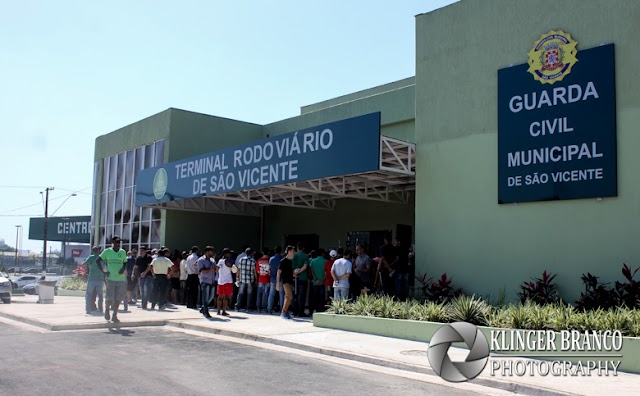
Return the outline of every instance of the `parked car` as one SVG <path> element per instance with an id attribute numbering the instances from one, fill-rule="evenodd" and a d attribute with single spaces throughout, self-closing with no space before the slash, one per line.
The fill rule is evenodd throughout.
<path id="1" fill-rule="evenodd" d="M 21 288 L 26 285 L 31 283 L 35 283 L 38 279 L 39 277 L 32 275 L 24 275 L 14 278 L 12 281 L 14 285 L 15 288 Z"/>
<path id="2" fill-rule="evenodd" d="M 31 283 L 22 287 L 22 291 L 26 294 L 33 295 L 38 294 L 38 288 L 37 283 Z"/>
<path id="3" fill-rule="evenodd" d="M 12 288 L 12 283 L 9 279 L 9 278 L 4 276 L 0 276 L 0 298 L 5 304 L 9 304 L 11 302 Z"/>
<path id="4" fill-rule="evenodd" d="M 26 294 L 32 295 L 36 295 L 39 294 L 38 284 L 36 283 L 31 283 L 22 287 L 22 291 Z M 58 295 L 58 286 L 59 282 L 57 282 L 54 288 L 54 295 Z"/>

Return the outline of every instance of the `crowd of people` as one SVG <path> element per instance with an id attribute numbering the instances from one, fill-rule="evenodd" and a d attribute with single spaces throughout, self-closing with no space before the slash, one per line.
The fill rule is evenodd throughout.
<path id="1" fill-rule="evenodd" d="M 85 309 L 87 314 L 104 314 L 105 320 L 119 323 L 118 312 L 121 303 L 126 312 L 132 305 L 144 310 L 162 310 L 180 305 L 199 310 L 205 318 L 210 318 L 212 310 L 218 315 L 229 316 L 228 309 L 244 312 L 280 313 L 282 318 L 305 317 L 325 310 L 331 299 L 354 299 L 363 293 L 384 293 L 405 300 L 408 296 L 410 265 L 412 254 L 398 239 L 393 245 L 390 234 L 384 237 L 385 243 L 377 251 L 377 257 L 371 258 L 363 245 L 358 244 L 353 252 L 347 249 L 316 249 L 307 253 L 301 242 L 294 246 L 267 248 L 257 251 L 250 247 L 244 247 L 239 254 L 228 247 L 218 251 L 210 245 L 201 250 L 197 245 L 188 251 L 172 251 L 166 247 L 149 251 L 145 247 L 127 252 L 120 248 L 121 242 L 118 236 L 112 237 L 112 246 L 101 251 L 99 247 L 93 246 L 91 255 L 83 264 L 88 272 L 88 280 Z M 106 294 L 103 302 L 103 289 L 106 280 Z"/>

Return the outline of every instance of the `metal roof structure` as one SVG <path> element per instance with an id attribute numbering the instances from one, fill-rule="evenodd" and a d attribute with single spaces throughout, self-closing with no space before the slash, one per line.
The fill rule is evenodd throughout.
<path id="1" fill-rule="evenodd" d="M 415 190 L 415 144 L 384 136 L 380 136 L 380 155 L 379 170 L 355 174 L 342 175 L 240 191 L 182 199 L 149 205 L 158 208 L 188 211 L 260 216 L 262 206 L 281 206 L 325 210 L 333 210 L 337 199 L 350 198 L 403 204 L 408 202 L 410 193 Z"/>

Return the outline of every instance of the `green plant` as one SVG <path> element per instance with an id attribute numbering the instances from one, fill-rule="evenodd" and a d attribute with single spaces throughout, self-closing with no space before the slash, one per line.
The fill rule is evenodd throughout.
<path id="1" fill-rule="evenodd" d="M 75 277 L 77 278 L 63 278 L 60 282 L 59 288 L 63 289 L 77 291 L 86 291 L 87 287 L 87 281 L 83 279 Z"/>
<path id="2" fill-rule="evenodd" d="M 556 303 L 560 301 L 560 297 L 554 280 L 557 275 L 549 273 L 545 270 L 543 273 L 541 278 L 532 278 L 532 282 L 525 281 L 520 286 L 521 291 L 518 294 L 523 305 L 528 300 L 538 304 L 543 304 Z"/>
<path id="3" fill-rule="evenodd" d="M 487 303 L 481 299 L 474 296 L 467 296 L 461 295 L 452 299 L 450 303 L 446 306 L 448 315 L 451 321 L 461 321 L 471 323 L 477 325 L 486 325 L 487 321 L 487 316 L 489 312 L 489 307 Z"/>
<path id="4" fill-rule="evenodd" d="M 424 275 L 417 277 L 423 294 L 427 300 L 440 303 L 446 303 L 455 297 L 462 294 L 462 288 L 455 289 L 452 285 L 452 278 L 447 277 L 446 273 L 442 274 L 440 278 L 436 280 L 433 278 L 427 278 L 426 272 Z"/>
<path id="5" fill-rule="evenodd" d="M 624 264 L 621 272 L 628 282 L 624 283 L 616 281 L 615 284 L 615 293 L 616 293 L 619 305 L 623 305 L 630 308 L 640 308 L 640 282 L 633 279 L 633 278 L 640 268 L 637 268 L 632 272 L 630 267 L 625 263 Z"/>
<path id="6" fill-rule="evenodd" d="M 582 274 L 581 278 L 585 287 L 585 291 L 581 293 L 579 298 L 576 302 L 576 308 L 583 310 L 593 310 L 601 308 L 607 309 L 617 305 L 617 296 L 614 290 L 607 288 L 606 285 L 598 282 L 598 278 L 590 273 Z"/>

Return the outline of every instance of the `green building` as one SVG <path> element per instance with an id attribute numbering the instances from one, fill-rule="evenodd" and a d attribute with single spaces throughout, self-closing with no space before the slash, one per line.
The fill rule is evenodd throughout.
<path id="1" fill-rule="evenodd" d="M 529 2 L 465 0 L 416 17 L 416 76 L 300 108 L 300 115 L 264 126 L 172 108 L 98 138 L 95 149 L 93 236 L 96 243 L 105 247 L 111 235 L 121 235 L 126 249 L 143 245 L 187 249 L 192 245 L 239 246 L 274 246 L 302 239 L 310 246 L 354 248 L 355 243 L 367 242 L 373 251 L 387 230 L 416 248 L 416 273 L 452 275 L 456 286 L 481 295 L 498 293 L 502 288 L 512 297 L 521 282 L 546 270 L 556 273 L 562 296 L 572 302 L 582 289 L 580 274 L 590 272 L 609 282 L 618 278 L 623 261 L 637 266 L 639 230 L 633 219 L 640 209 L 640 185 L 633 176 L 639 160 L 633 153 L 640 147 L 640 77 L 637 72 L 640 2 L 616 1 L 615 6 L 596 1 Z M 328 125 L 342 125 L 355 118 L 379 113 L 379 131 L 366 135 L 366 147 L 373 148 L 371 135 L 379 142 L 375 169 L 260 185 L 256 188 L 211 190 L 192 177 L 193 189 L 184 194 L 167 196 L 174 179 L 204 174 L 193 158 L 282 139 L 297 131 L 321 131 Z M 141 190 L 143 175 L 149 200 L 135 201 Z M 167 169 L 164 175 L 152 186 L 148 183 L 160 168 Z M 530 183 L 531 176 L 544 176 L 546 182 Z M 327 161 L 341 161 L 328 152 Z M 356 154 L 360 148 L 356 142 L 351 149 Z"/>

